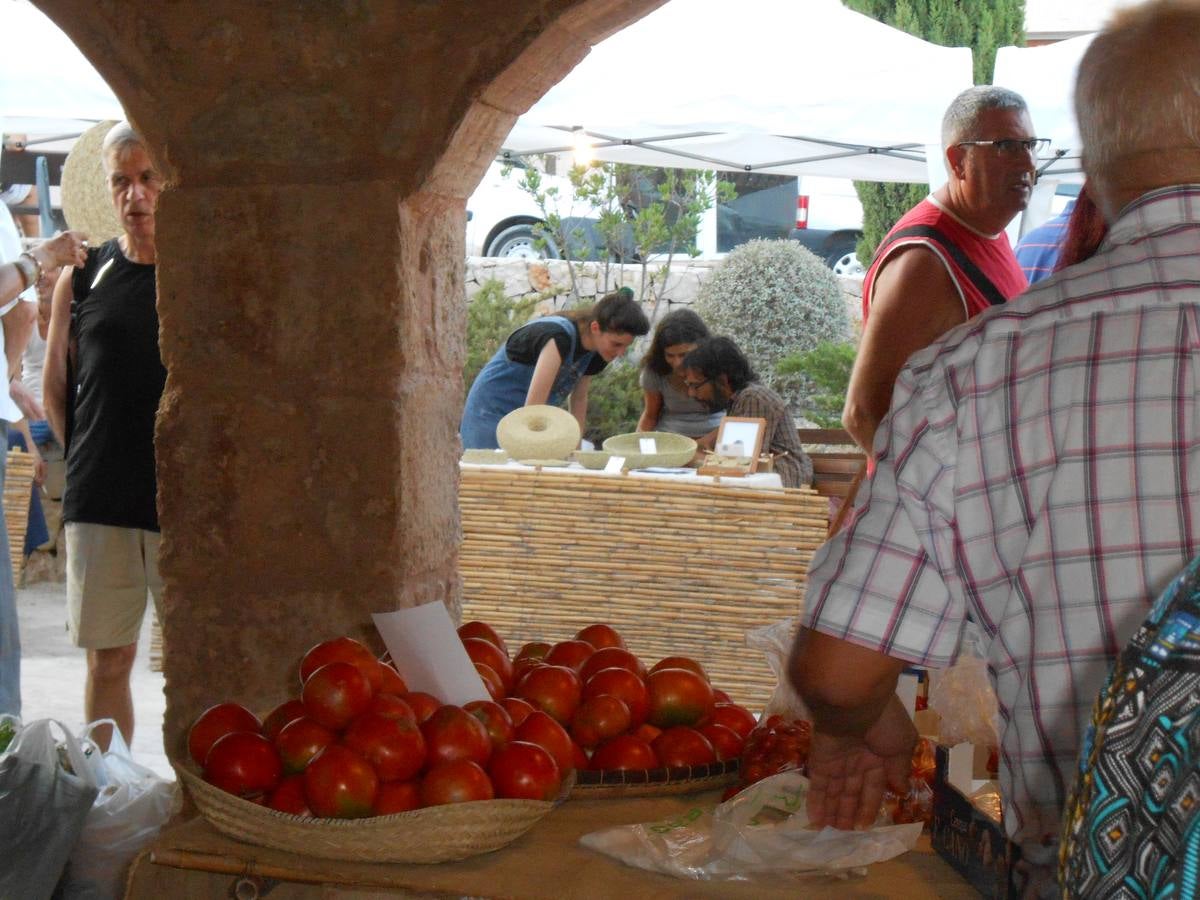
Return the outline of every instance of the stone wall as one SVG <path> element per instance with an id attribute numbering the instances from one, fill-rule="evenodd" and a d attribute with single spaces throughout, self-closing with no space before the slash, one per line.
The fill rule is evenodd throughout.
<path id="1" fill-rule="evenodd" d="M 562 260 L 503 259 L 480 257 L 467 258 L 464 282 L 466 296 L 469 301 L 487 281 L 494 279 L 504 283 L 506 296 L 516 299 L 539 298 L 534 315 L 550 314 L 571 305 L 573 300 L 571 264 Z M 652 278 L 659 266 L 624 265 L 584 262 L 575 264 L 576 293 L 583 302 L 590 302 L 621 286 L 629 286 L 640 296 L 644 278 Z M 684 260 L 673 263 L 664 289 L 659 293 L 664 299 L 657 311 L 660 316 L 674 306 L 692 304 L 704 279 L 721 264 L 719 260 Z M 852 321 L 861 325 L 861 278 L 838 277 Z"/>

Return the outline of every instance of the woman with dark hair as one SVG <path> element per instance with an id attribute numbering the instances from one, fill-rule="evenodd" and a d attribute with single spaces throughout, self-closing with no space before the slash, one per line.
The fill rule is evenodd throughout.
<path id="1" fill-rule="evenodd" d="M 644 394 L 644 409 L 637 426 L 638 431 L 661 431 L 677 433 L 696 438 L 707 435 L 718 427 L 723 414 L 711 410 L 704 404 L 689 397 L 683 385 L 682 364 L 687 354 L 709 335 L 708 329 L 698 314 L 689 309 L 680 309 L 667 314 L 656 327 L 650 348 L 643 358 L 640 381 Z"/>
<path id="2" fill-rule="evenodd" d="M 1087 183 L 1081 189 L 1069 217 L 1059 256 L 1054 268 L 1055 272 L 1088 259 L 1095 254 L 1107 232 L 1107 225 L 1102 214 L 1092 199 Z"/>
<path id="3" fill-rule="evenodd" d="M 785 487 L 794 488 L 810 483 L 812 479 L 812 462 L 801 445 L 796 427 L 783 399 L 771 389 L 760 383 L 749 362 L 733 340 L 727 337 L 717 336 L 705 340 L 687 355 L 683 362 L 684 385 L 690 396 L 704 404 L 711 410 L 723 412 L 734 418 L 760 418 L 766 421 L 762 447 L 774 455 L 774 467 Z M 703 446 L 712 447 L 712 441 L 699 441 Z"/>
<path id="4" fill-rule="evenodd" d="M 479 373 L 468 394 L 460 426 L 463 448 L 497 448 L 496 426 L 505 415 L 522 406 L 545 404 L 559 406 L 570 396 L 570 410 L 584 429 L 590 379 L 627 351 L 634 338 L 649 332 L 649 322 L 627 287 L 605 295 L 597 304 L 561 315 L 543 316 L 516 329 Z"/>

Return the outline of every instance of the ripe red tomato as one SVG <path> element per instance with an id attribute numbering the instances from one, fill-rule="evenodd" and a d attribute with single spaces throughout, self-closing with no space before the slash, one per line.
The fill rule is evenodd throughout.
<path id="1" fill-rule="evenodd" d="M 483 768 L 471 760 L 459 759 L 434 765 L 422 779 L 418 789 L 423 807 L 452 803 L 494 799 L 494 790 L 491 782 Z"/>
<path id="2" fill-rule="evenodd" d="M 488 767 L 488 774 L 493 784 L 496 796 L 501 798 L 526 799 L 549 801 L 555 800 L 561 790 L 562 778 L 558 765 L 547 751 L 539 745 L 521 741 L 511 741 L 493 755 Z"/>
<path id="3" fill-rule="evenodd" d="M 508 656 L 508 650 L 506 644 L 497 631 L 491 626 L 481 621 L 470 621 L 460 626 L 457 630 L 460 639 L 473 638 L 480 638 L 493 644 Z"/>
<path id="4" fill-rule="evenodd" d="M 543 659 L 550 650 L 552 646 L 549 642 L 541 641 L 534 641 L 523 644 L 514 659 L 514 663 L 519 660 L 526 659 Z"/>
<path id="5" fill-rule="evenodd" d="M 646 669 L 643 663 L 632 653 L 625 649 L 618 647 L 605 647 L 592 654 L 584 664 L 580 671 L 581 678 L 586 683 L 591 677 L 604 669 L 613 667 L 626 669 L 645 679 Z"/>
<path id="6" fill-rule="evenodd" d="M 379 784 L 378 776 L 374 768 L 360 755 L 348 747 L 335 743 L 324 750 L 313 759 L 303 773 L 306 801 L 316 816 L 342 818 L 359 818 L 371 815 Z"/>
<path id="7" fill-rule="evenodd" d="M 554 759 L 563 777 L 574 768 L 574 745 L 568 733 L 556 720 L 540 710 L 534 710 L 516 730 L 516 740 L 537 744 L 547 751 Z"/>
<path id="8" fill-rule="evenodd" d="M 377 659 L 368 647 L 360 642 L 348 637 L 340 637 L 319 643 L 306 652 L 301 661 L 299 673 L 302 684 L 318 669 L 327 664 L 334 662 L 343 662 L 351 664 L 358 668 L 367 679 L 373 691 L 379 690 L 382 684 L 383 674 L 379 667 Z"/>
<path id="9" fill-rule="evenodd" d="M 211 707 L 203 712 L 195 721 L 189 731 L 188 740 L 188 748 L 191 758 L 203 768 L 209 749 L 218 739 L 230 733 L 239 732 L 260 733 L 262 728 L 260 721 L 251 711 L 236 703 L 223 703 Z"/>
<path id="10" fill-rule="evenodd" d="M 603 741 L 622 733 L 630 728 L 631 718 L 628 707 L 620 698 L 611 695 L 602 694 L 583 701 L 576 711 L 571 724 L 571 737 L 584 748 L 594 748 Z"/>
<path id="11" fill-rule="evenodd" d="M 335 732 L 322 726 L 309 717 L 302 717 L 287 724 L 276 737 L 274 743 L 281 760 L 285 774 L 290 775 L 300 773 L 316 755 L 327 747 L 336 742 L 337 736 Z"/>
<path id="12" fill-rule="evenodd" d="M 757 725 L 757 720 L 749 710 L 735 704 L 716 702 L 710 714 L 705 718 L 704 723 L 709 723 L 722 725 L 734 731 L 744 740 Z"/>
<path id="13" fill-rule="evenodd" d="M 530 670 L 525 674 L 513 692 L 517 696 L 528 701 L 536 708 L 543 710 L 564 725 L 569 723 L 582 698 L 582 683 L 576 671 L 565 666 L 545 665 Z"/>
<path id="14" fill-rule="evenodd" d="M 419 772 L 425 763 L 426 751 L 425 741 L 422 732 L 413 720 L 388 718 L 375 714 L 367 713 L 353 720 L 343 736 L 343 744 L 357 752 L 375 768 L 381 782 L 402 781 L 412 778 Z"/>
<path id="15" fill-rule="evenodd" d="M 711 764 L 717 761 L 716 752 L 709 740 L 697 730 L 684 726 L 675 726 L 665 730 L 653 743 L 652 747 L 661 765 L 669 767 L 687 767 Z"/>
<path id="16" fill-rule="evenodd" d="M 283 778 L 272 792 L 268 795 L 266 805 L 270 808 L 281 812 L 299 816 L 310 817 L 312 814 L 307 804 L 304 793 L 303 776 L 298 774 Z"/>
<path id="17" fill-rule="evenodd" d="M 585 641 L 592 645 L 596 650 L 612 647 L 625 649 L 626 645 L 622 637 L 612 626 L 602 623 L 594 623 L 583 628 L 575 635 L 576 639 Z"/>
<path id="18" fill-rule="evenodd" d="M 501 705 L 508 712 L 514 726 L 518 728 L 535 708 L 525 700 L 515 697 L 504 697 L 499 701 Z"/>
<path id="19" fill-rule="evenodd" d="M 567 640 L 556 643 L 546 655 L 544 660 L 548 665 L 561 666 L 567 667 L 579 672 L 588 659 L 594 654 L 595 649 L 590 643 L 580 640 Z"/>
<path id="20" fill-rule="evenodd" d="M 733 702 L 728 694 L 722 690 L 714 688 L 714 697 L 716 702 L 721 703 L 731 703 Z"/>
<path id="21" fill-rule="evenodd" d="M 650 674 L 664 669 L 671 668 L 680 668 L 692 671 L 699 675 L 707 682 L 710 680 L 707 674 L 700 663 L 689 657 L 679 656 L 670 656 L 664 658 L 651 667 Z"/>
<path id="22" fill-rule="evenodd" d="M 718 761 L 723 761 L 739 758 L 744 744 L 744 738 L 728 727 L 714 722 L 708 722 L 697 727 L 697 731 L 707 738 L 716 753 Z"/>
<path id="23" fill-rule="evenodd" d="M 485 664 L 492 669 L 500 676 L 506 691 L 511 685 L 514 671 L 512 663 L 506 653 L 490 642 L 479 638 L 468 637 L 462 640 L 463 645 L 472 662 Z"/>
<path id="24" fill-rule="evenodd" d="M 374 816 L 388 815 L 417 809 L 421 807 L 419 784 L 415 779 L 408 781 L 396 781 L 383 783 L 379 786 L 372 812 Z"/>
<path id="25" fill-rule="evenodd" d="M 614 737 L 597 748 L 590 758 L 589 768 L 595 770 L 640 770 L 657 768 L 660 764 L 654 751 L 648 743 L 633 735 L 625 734 Z"/>
<path id="26" fill-rule="evenodd" d="M 300 699 L 291 699 L 277 706 L 262 722 L 262 732 L 264 736 L 273 741 L 283 727 L 295 719 L 306 715 L 306 711 Z"/>
<path id="27" fill-rule="evenodd" d="M 399 695 L 407 692 L 408 688 L 403 678 L 391 664 L 380 660 L 379 664 L 381 674 L 380 685 L 374 690 L 378 693 L 388 693 Z"/>
<path id="28" fill-rule="evenodd" d="M 282 776 L 282 764 L 273 744 L 260 734 L 248 732 L 233 732 L 220 737 L 210 748 L 203 773 L 206 781 L 223 790 L 239 796 L 249 796 L 272 791 L 278 784 Z"/>
<path id="29" fill-rule="evenodd" d="M 425 692 L 411 691 L 399 697 L 411 708 L 418 724 L 423 723 L 442 705 L 441 701 L 432 695 Z"/>
<path id="30" fill-rule="evenodd" d="M 443 705 L 420 726 L 425 739 L 427 754 L 427 765 L 432 768 L 438 764 L 463 759 L 472 761 L 485 767 L 492 752 L 492 743 L 487 729 L 481 721 L 459 706 Z"/>
<path id="31" fill-rule="evenodd" d="M 665 729 L 678 725 L 692 726 L 698 723 L 711 713 L 714 703 L 711 685 L 701 676 L 690 670 L 677 668 L 665 668 L 651 671 L 646 680 L 649 697 L 649 709 L 647 720 L 652 724 Z"/>
<path id="32" fill-rule="evenodd" d="M 589 759 L 588 753 L 576 742 L 572 741 L 573 763 L 574 768 L 579 769 L 586 769 L 588 765 Z"/>
<path id="33" fill-rule="evenodd" d="M 387 693 L 378 693 L 373 695 L 366 712 L 383 716 L 387 718 L 405 719 L 416 722 L 416 715 L 410 705 L 395 694 Z"/>
<path id="34" fill-rule="evenodd" d="M 490 697 L 494 700 L 498 700 L 504 697 L 506 690 L 503 680 L 497 672 L 489 666 L 483 663 L 475 662 L 474 666 L 482 681 Z"/>
<path id="35" fill-rule="evenodd" d="M 488 731 L 494 751 L 502 747 L 515 737 L 515 727 L 511 717 L 503 705 L 493 701 L 472 701 L 465 704 L 463 709 L 480 720 Z"/>
<path id="36" fill-rule="evenodd" d="M 365 711 L 369 705 L 373 694 L 370 683 L 360 668 L 352 664 L 341 661 L 328 663 L 312 672 L 304 684 L 301 697 L 309 717 L 318 723 L 334 730 L 341 730 L 353 719 Z"/>
<path id="37" fill-rule="evenodd" d="M 647 723 L 643 723 L 631 732 L 638 737 L 650 744 L 662 733 L 662 729 Z"/>
<path id="38" fill-rule="evenodd" d="M 546 665 L 544 658 L 532 657 L 526 657 L 515 661 L 513 667 L 514 672 L 512 686 L 515 687 L 524 677 L 526 673 L 532 669 Z"/>
<path id="39" fill-rule="evenodd" d="M 631 718 L 631 726 L 636 727 L 644 721 L 649 711 L 649 694 L 645 682 L 635 673 L 623 668 L 609 668 L 600 671 L 590 677 L 586 682 L 583 693 L 584 699 L 607 694 L 617 697 L 625 703 L 629 710 Z"/>

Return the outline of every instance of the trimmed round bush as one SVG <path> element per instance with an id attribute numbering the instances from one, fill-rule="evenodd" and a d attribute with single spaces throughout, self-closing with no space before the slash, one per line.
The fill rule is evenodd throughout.
<path id="1" fill-rule="evenodd" d="M 694 306 L 714 334 L 728 335 L 738 343 L 762 381 L 784 396 L 795 413 L 804 416 L 811 387 L 802 374 L 779 375 L 776 368 L 781 358 L 811 350 L 826 341 L 838 343 L 852 340 L 852 326 L 837 278 L 812 252 L 790 240 L 753 240 L 736 247 L 702 284 Z"/>

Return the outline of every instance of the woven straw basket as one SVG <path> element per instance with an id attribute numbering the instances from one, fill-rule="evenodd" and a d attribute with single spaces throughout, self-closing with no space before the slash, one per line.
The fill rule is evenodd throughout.
<path id="1" fill-rule="evenodd" d="M 578 771 L 576 782 L 570 793 L 570 799 L 581 799 L 651 797 L 694 793 L 727 787 L 736 781 L 738 773 L 738 760 L 730 760 L 703 766 L 633 770 Z"/>
<path id="2" fill-rule="evenodd" d="M 555 807 L 556 803 L 527 800 L 491 800 L 442 805 L 392 815 L 353 820 L 300 817 L 279 812 L 242 799 L 213 786 L 184 765 L 176 765 L 176 770 L 202 814 L 216 829 L 236 840 L 314 857 L 355 862 L 434 863 L 459 860 L 496 850 L 515 841 Z"/>

